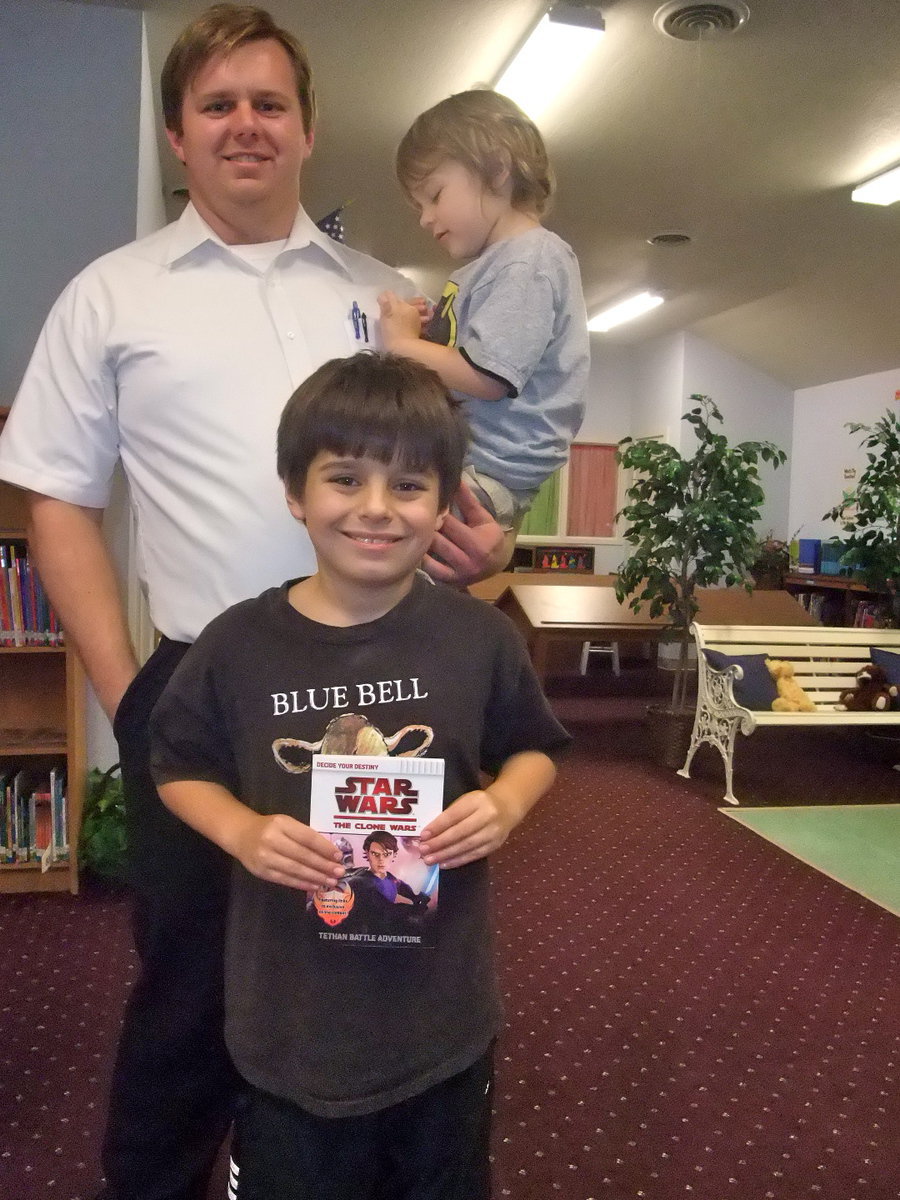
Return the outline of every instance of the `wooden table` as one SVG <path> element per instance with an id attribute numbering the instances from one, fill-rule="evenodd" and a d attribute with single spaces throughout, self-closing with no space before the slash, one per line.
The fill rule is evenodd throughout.
<path id="1" fill-rule="evenodd" d="M 670 626 L 666 617 L 651 618 L 645 611 L 635 612 L 617 600 L 613 586 L 595 581 L 601 577 L 572 577 L 565 582 L 527 579 L 525 583 L 522 576 L 513 576 L 513 581 L 506 581 L 494 601 L 514 622 L 525 636 L 537 674 L 544 680 L 551 646 L 559 641 L 635 641 L 658 640 Z M 708 624 L 812 625 L 818 624 L 786 591 L 755 591 L 750 595 L 742 588 L 700 589 L 698 620 Z"/>
<path id="2" fill-rule="evenodd" d="M 502 572 L 470 586 L 468 590 L 477 597 L 495 604 L 511 585 L 547 586 L 586 586 L 590 587 L 605 586 L 613 587 L 616 579 L 615 574 L 599 575 L 588 572 L 563 572 L 558 570 L 543 572 Z"/>

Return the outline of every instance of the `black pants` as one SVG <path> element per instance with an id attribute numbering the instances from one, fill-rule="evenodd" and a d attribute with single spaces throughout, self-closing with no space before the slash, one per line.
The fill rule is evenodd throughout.
<path id="1" fill-rule="evenodd" d="M 103 1153 L 107 1200 L 202 1200 L 215 1159 L 233 1118 L 240 1082 L 227 1053 L 223 1036 L 223 953 L 229 867 L 228 857 L 169 813 L 160 800 L 148 770 L 148 719 L 154 704 L 188 646 L 164 640 L 128 690 L 115 717 L 115 732 L 119 745 L 127 815 L 129 877 L 133 895 L 133 930 L 141 970 L 129 997 L 113 1075 Z"/>
<path id="2" fill-rule="evenodd" d="M 494 1056 L 491 1050 L 468 1069 L 417 1096 L 374 1114 L 361 1117 L 330 1119 L 316 1117 L 290 1103 L 252 1088 L 237 1118 L 240 1147 L 239 1200 L 490 1200 L 489 1144 Z M 380 1052 L 377 1035 L 372 1038 L 373 1053 Z"/>

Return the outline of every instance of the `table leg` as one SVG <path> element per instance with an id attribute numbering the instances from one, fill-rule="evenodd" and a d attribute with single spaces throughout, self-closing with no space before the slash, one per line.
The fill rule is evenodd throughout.
<path id="1" fill-rule="evenodd" d="M 537 632 L 532 640 L 531 651 L 532 663 L 536 674 L 542 686 L 545 682 L 549 654 L 550 640 Z"/>

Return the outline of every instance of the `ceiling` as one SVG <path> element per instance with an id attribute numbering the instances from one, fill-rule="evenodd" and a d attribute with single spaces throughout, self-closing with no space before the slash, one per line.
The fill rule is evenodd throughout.
<path id="1" fill-rule="evenodd" d="M 656 31 L 652 18 L 663 0 L 605 0 L 606 36 L 588 64 L 540 121 L 558 177 L 558 195 L 548 223 L 573 245 L 580 260 L 589 312 L 646 288 L 662 291 L 668 303 L 633 323 L 591 340 L 596 355 L 605 343 L 632 345 L 670 331 L 688 329 L 795 389 L 900 366 L 900 205 L 883 209 L 849 202 L 851 186 L 900 160 L 900 2 L 896 0 L 747 0 L 751 17 L 738 32 L 681 42 Z M 417 113 L 450 93 L 493 79 L 545 5 L 532 0 L 271 0 L 265 6 L 306 43 L 313 63 L 321 106 L 315 153 L 304 169 L 303 200 L 314 219 L 347 201 L 347 241 L 388 262 L 417 271 L 417 282 L 435 294 L 449 269 L 440 251 L 419 229 L 392 176 L 395 145 Z M 152 74 L 157 78 L 166 50 L 183 24 L 206 6 L 205 0 L 118 0 L 118 6 L 147 10 Z M 673 230 L 690 234 L 689 246 L 654 247 L 646 239 Z M 181 185 L 177 164 L 166 154 L 167 189 Z"/>

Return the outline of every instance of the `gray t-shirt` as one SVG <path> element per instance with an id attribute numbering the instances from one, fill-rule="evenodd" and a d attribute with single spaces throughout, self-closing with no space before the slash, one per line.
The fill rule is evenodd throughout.
<path id="1" fill-rule="evenodd" d="M 344 628 L 317 625 L 292 609 L 283 586 L 235 606 L 211 623 L 185 657 L 152 714 L 153 774 L 157 782 L 193 778 L 220 783 L 260 813 L 286 813 L 307 822 L 311 774 L 287 771 L 272 752 L 275 741 L 291 738 L 297 767 L 309 762 L 330 723 L 353 713 L 369 722 L 368 743 L 382 736 L 386 754 L 414 753 L 428 732 L 427 755 L 445 759 L 445 804 L 479 785 L 479 769 L 493 772 L 511 755 L 525 749 L 552 751 L 569 739 L 548 708 L 520 637 L 507 618 L 482 601 L 418 579 L 407 598 L 375 622 Z M 262 881 L 237 864 L 233 873 L 226 968 L 226 1039 L 237 1069 L 254 1085 L 323 1117 L 365 1115 L 398 1103 L 467 1068 L 484 1052 L 500 1028 L 500 1006 L 493 961 L 487 859 L 441 873 L 435 949 L 359 947 L 319 942 L 306 915 L 306 893 Z"/>
<path id="2" fill-rule="evenodd" d="M 495 402 L 460 395 L 473 433 L 469 463 L 513 491 L 532 491 L 568 459 L 568 448 L 582 424 L 590 361 L 589 340 L 578 264 L 572 249 L 553 232 L 540 227 L 490 245 L 477 259 L 453 272 L 424 335 L 431 341 L 455 347 L 473 367 L 507 385 L 507 395 Z"/>

